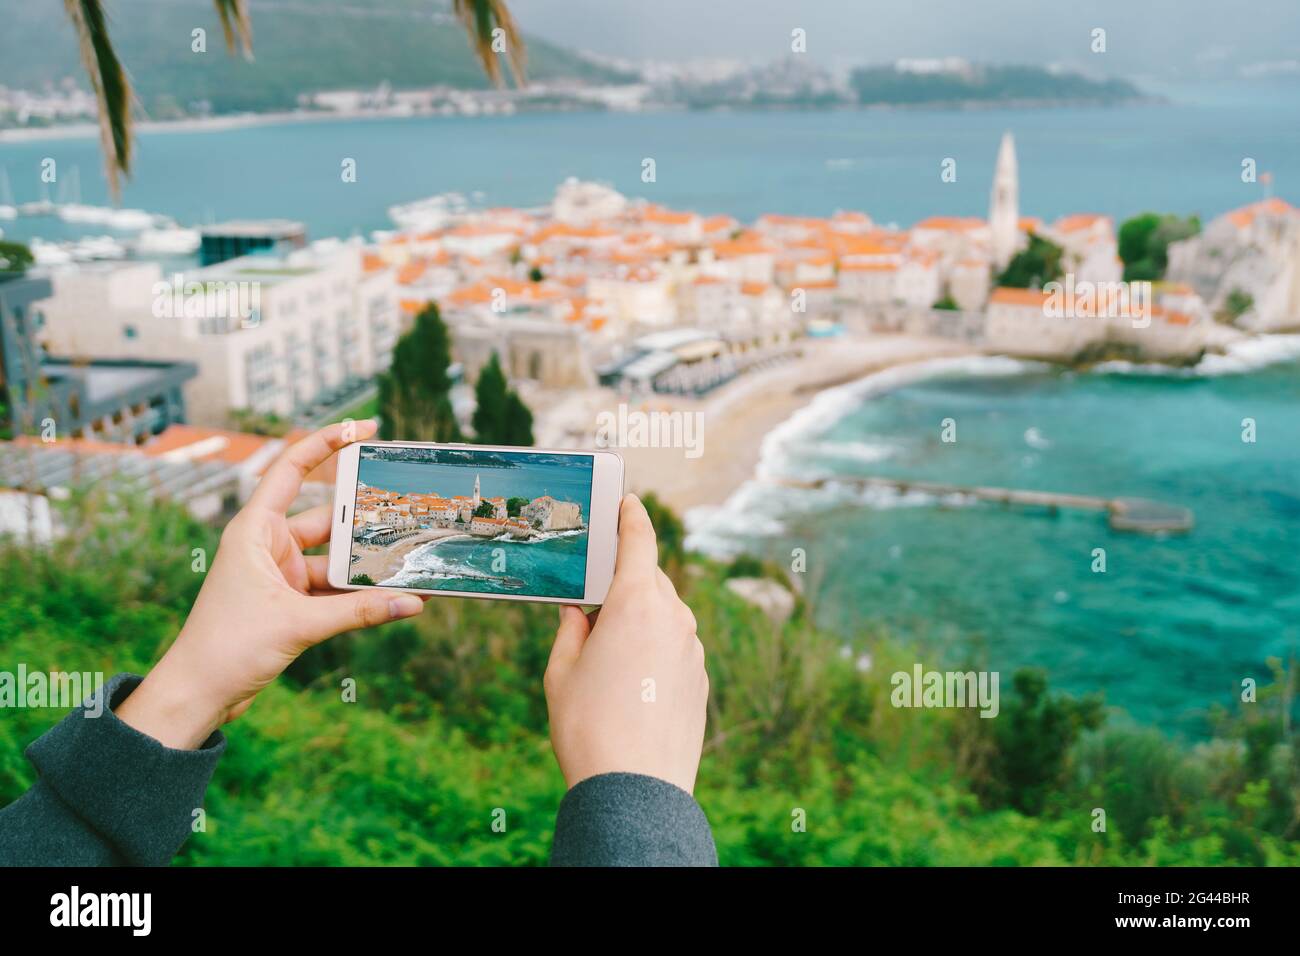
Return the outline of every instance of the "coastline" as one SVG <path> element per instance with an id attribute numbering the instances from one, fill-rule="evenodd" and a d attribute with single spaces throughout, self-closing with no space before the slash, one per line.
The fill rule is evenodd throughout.
<path id="1" fill-rule="evenodd" d="M 699 412 L 703 415 L 703 441 L 700 456 L 688 459 L 685 449 L 636 447 L 618 448 L 626 463 L 628 489 L 639 494 L 650 492 L 681 516 L 700 506 L 720 506 L 758 471 L 768 434 L 811 405 L 822 391 L 846 386 L 886 369 L 936 359 L 971 357 L 986 354 L 972 345 L 916 335 L 882 333 L 807 341 L 798 359 L 741 377 L 702 401 L 655 399 L 652 410 Z"/>
<path id="2" fill-rule="evenodd" d="M 400 572 L 408 555 L 417 548 L 429 543 L 454 537 L 468 537 L 467 533 L 459 530 L 438 528 L 424 530 L 383 548 L 370 548 L 353 543 L 353 553 L 361 555 L 360 559 L 351 563 L 348 574 L 350 579 L 359 574 L 367 574 L 376 584 L 380 584 Z"/>
<path id="3" fill-rule="evenodd" d="M 651 492 L 685 519 L 692 510 L 724 508 L 746 483 L 762 475 L 769 452 L 791 435 L 839 418 L 846 402 L 862 401 L 865 387 L 890 388 L 952 368 L 955 360 L 974 359 L 992 362 L 987 374 L 1007 374 L 1052 364 L 943 340 L 905 334 L 872 334 L 809 342 L 798 360 L 740 378 L 701 402 L 665 401 L 654 406 L 674 410 L 704 412 L 703 454 L 691 460 L 678 448 L 618 448 L 626 463 L 628 490 L 641 494 Z M 1230 343 L 1222 353 L 1209 353 L 1194 366 L 1181 368 L 1152 363 L 1106 362 L 1078 374 L 1195 378 L 1245 374 L 1300 358 L 1300 334 L 1260 333 Z"/>

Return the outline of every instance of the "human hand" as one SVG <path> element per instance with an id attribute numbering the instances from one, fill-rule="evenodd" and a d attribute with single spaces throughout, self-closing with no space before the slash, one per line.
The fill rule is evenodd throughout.
<path id="1" fill-rule="evenodd" d="M 216 727 L 243 714 L 257 693 L 275 679 L 304 650 L 340 632 L 418 615 L 424 606 L 420 596 L 396 591 L 368 590 L 338 593 L 327 582 L 328 555 L 305 556 L 302 551 L 329 541 L 334 506 L 326 504 L 286 518 L 306 475 L 349 442 L 367 439 L 377 430 L 375 421 L 337 423 L 320 430 L 291 446 L 268 468 L 247 504 L 225 527 L 216 556 L 180 635 L 143 681 L 115 711 L 120 719 L 171 748 L 197 749 Z"/>
<path id="2" fill-rule="evenodd" d="M 615 574 L 605 604 L 589 618 L 574 606 L 560 606 L 560 624 L 544 679 L 553 747 L 568 787 L 597 774 L 621 771 L 655 776 L 692 793 L 702 750 L 709 685 L 694 615 L 678 597 L 671 580 L 659 569 L 656 536 L 648 514 L 639 499 L 629 494 L 622 500 Z"/>

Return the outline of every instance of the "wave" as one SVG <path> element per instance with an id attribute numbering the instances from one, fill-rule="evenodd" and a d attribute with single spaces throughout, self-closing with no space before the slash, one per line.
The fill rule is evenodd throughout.
<path id="1" fill-rule="evenodd" d="M 928 379 L 950 375 L 965 377 L 1003 377 L 1023 374 L 1048 368 L 1046 364 L 1002 356 L 975 356 L 935 359 L 903 364 L 876 372 L 850 383 L 822 391 L 807 405 L 768 433 L 761 446 L 757 477 L 767 480 L 788 475 L 787 466 L 791 464 L 787 451 L 797 440 L 814 438 L 823 433 L 868 398 Z"/>
<path id="2" fill-rule="evenodd" d="M 897 454 L 899 448 L 892 444 L 857 441 L 847 442 L 821 442 L 804 446 L 803 450 L 815 455 L 851 460 L 857 462 L 874 463 L 886 460 Z"/>
<path id="3" fill-rule="evenodd" d="M 859 442 L 818 442 L 814 440 L 867 399 L 924 380 L 949 376 L 966 378 L 1015 376 L 1041 371 L 1051 367 L 1044 363 L 1001 356 L 971 356 L 925 360 L 894 366 L 818 393 L 812 401 L 769 432 L 762 442 L 755 479 L 744 483 L 722 505 L 697 507 L 685 513 L 686 547 L 717 557 L 730 557 L 744 549 L 735 540 L 740 537 L 776 537 L 786 526 L 776 514 L 799 515 L 841 500 L 877 509 L 943 504 L 958 505 L 960 496 L 948 496 L 951 501 L 915 491 L 901 492 L 888 488 L 835 484 L 833 472 L 812 473 L 800 450 L 807 450 L 877 462 L 896 453 L 897 447 Z M 831 483 L 819 489 L 791 489 L 772 482 L 794 474 L 804 479 L 829 479 Z"/>
<path id="4" fill-rule="evenodd" d="M 1270 366 L 1300 359 L 1300 334 L 1270 334 L 1244 338 L 1227 344 L 1223 353 L 1208 353 L 1193 367 L 1183 367 L 1118 360 L 1099 363 L 1089 370 L 1094 374 L 1105 374 L 1186 378 L 1213 377 L 1254 372 Z"/>

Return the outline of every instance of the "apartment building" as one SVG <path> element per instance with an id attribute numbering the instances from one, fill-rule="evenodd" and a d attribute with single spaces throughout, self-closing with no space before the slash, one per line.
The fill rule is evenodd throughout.
<path id="1" fill-rule="evenodd" d="M 244 256 L 181 274 L 164 275 L 157 263 L 101 264 L 54 277 L 53 295 L 40 304 L 45 319 L 44 342 L 52 351 L 123 359 L 185 361 L 197 366 L 197 377 L 185 388 L 190 421 L 215 427 L 227 424 L 233 409 L 293 418 L 338 403 L 388 367 L 402 325 L 392 268 L 348 244 L 322 244 L 284 256 L 264 254 Z"/>

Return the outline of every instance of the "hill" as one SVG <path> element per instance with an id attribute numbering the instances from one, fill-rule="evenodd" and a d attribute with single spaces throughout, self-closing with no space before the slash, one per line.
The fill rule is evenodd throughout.
<path id="1" fill-rule="evenodd" d="M 1071 102 L 1119 103 L 1143 98 L 1141 90 L 1123 79 L 1093 79 L 1080 74 L 1033 66 L 997 66 L 964 64 L 959 68 L 923 72 L 890 66 L 867 67 L 854 71 L 850 82 L 860 104 L 871 105 L 946 107 L 971 104 L 994 105 Z"/>
<path id="2" fill-rule="evenodd" d="M 252 5 L 255 62 L 228 56 L 214 5 L 206 0 L 108 0 L 110 27 L 117 51 L 129 71 L 145 113 L 156 119 L 195 110 L 195 104 L 206 102 L 215 113 L 293 109 L 300 93 L 329 89 L 374 87 L 386 82 L 398 89 L 445 85 L 462 88 L 485 88 L 489 83 L 471 53 L 464 30 L 443 1 L 421 0 L 266 0 Z M 0 0 L 0 85 L 36 90 L 72 77 L 86 89 L 74 35 L 61 3 Z M 594 83 L 619 81 L 622 75 L 553 44 L 526 35 L 529 79 L 543 80 L 570 79 Z M 191 52 L 192 30 L 206 30 L 207 53 Z"/>

